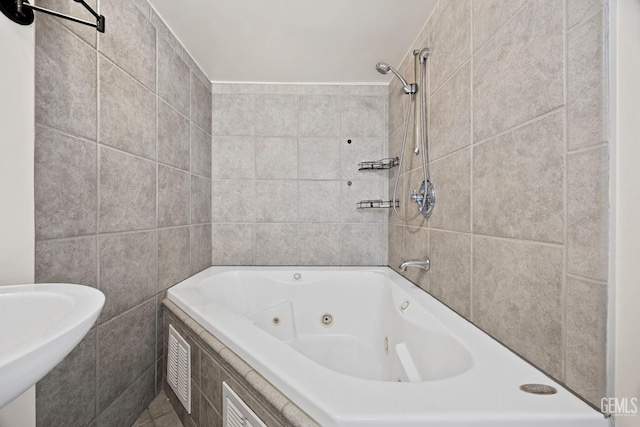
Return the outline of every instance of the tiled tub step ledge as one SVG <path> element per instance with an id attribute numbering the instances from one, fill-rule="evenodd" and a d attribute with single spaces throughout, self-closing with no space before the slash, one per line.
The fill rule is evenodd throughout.
<path id="1" fill-rule="evenodd" d="M 191 347 L 191 402 L 192 412 L 188 414 L 171 388 L 165 383 L 165 391 L 171 403 L 185 427 L 215 427 L 222 426 L 222 383 L 226 382 L 268 427 L 320 427 L 317 423 L 250 366 L 170 300 L 164 299 L 163 304 L 164 367 L 167 367 L 167 336 L 170 323 L 184 337 Z"/>

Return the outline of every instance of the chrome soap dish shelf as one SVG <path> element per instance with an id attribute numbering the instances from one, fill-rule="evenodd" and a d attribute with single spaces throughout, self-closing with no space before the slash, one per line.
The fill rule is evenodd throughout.
<path id="1" fill-rule="evenodd" d="M 391 169 L 399 164 L 399 160 L 398 156 L 393 158 L 387 158 L 376 161 L 363 161 L 358 164 L 360 170 L 376 170 Z"/>
<path id="2" fill-rule="evenodd" d="M 364 200 L 357 203 L 357 209 L 387 208 L 391 208 L 395 205 L 397 209 L 399 206 L 399 200 L 391 201 L 376 199 L 378 200 Z"/>

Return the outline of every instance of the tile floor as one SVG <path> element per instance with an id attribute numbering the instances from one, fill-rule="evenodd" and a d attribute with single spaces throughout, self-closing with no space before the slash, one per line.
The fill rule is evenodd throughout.
<path id="1" fill-rule="evenodd" d="M 164 391 L 161 391 L 147 408 L 131 427 L 183 427 L 183 425 L 175 412 Z"/>

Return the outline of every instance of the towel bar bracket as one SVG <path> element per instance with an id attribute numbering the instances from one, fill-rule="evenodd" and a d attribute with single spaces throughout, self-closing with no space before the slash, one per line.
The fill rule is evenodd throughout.
<path id="1" fill-rule="evenodd" d="M 73 0 L 79 3 L 95 17 L 95 22 L 86 21 L 54 11 L 37 6 L 29 4 L 27 0 L 0 0 L 0 10 L 11 20 L 21 25 L 30 25 L 34 20 L 34 10 L 78 23 L 96 28 L 101 33 L 105 33 L 105 17 L 96 12 L 83 0 Z"/>

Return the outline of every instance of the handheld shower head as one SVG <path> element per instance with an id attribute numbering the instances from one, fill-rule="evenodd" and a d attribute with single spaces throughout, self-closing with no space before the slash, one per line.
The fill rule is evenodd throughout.
<path id="1" fill-rule="evenodd" d="M 380 62 L 376 64 L 376 69 L 379 73 L 384 74 L 388 74 L 391 68 L 388 64 L 381 62 Z"/>
<path id="2" fill-rule="evenodd" d="M 403 86 L 403 90 L 405 94 L 412 94 L 417 92 L 417 87 L 416 83 L 410 84 L 399 74 L 399 72 L 389 65 L 383 62 L 376 63 L 376 69 L 379 73 L 383 74 L 387 74 L 391 72 L 400 80 Z"/>

